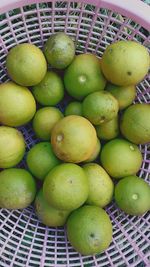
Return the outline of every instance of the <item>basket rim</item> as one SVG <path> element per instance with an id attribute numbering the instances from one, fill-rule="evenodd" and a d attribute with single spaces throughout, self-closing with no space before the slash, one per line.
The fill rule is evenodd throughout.
<path id="1" fill-rule="evenodd" d="M 127 17 L 129 17 L 134 20 L 147 30 L 149 30 L 150 26 L 150 15 L 149 17 L 150 11 L 150 6 L 149 6 L 140 0 L 112 0 L 66 0 L 69 2 L 77 2 L 94 5 L 97 7 L 107 8 L 110 9 L 115 12 L 118 12 Z M 7 12 L 13 9 L 28 5 L 45 2 L 49 2 L 52 0 L 1 0 L 0 3 L 0 14 Z M 58 0 L 53 0 L 51 1 L 55 2 Z"/>

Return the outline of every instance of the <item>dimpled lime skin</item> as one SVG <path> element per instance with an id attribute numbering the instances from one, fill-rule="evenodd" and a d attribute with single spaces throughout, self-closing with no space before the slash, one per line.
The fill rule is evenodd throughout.
<path id="1" fill-rule="evenodd" d="M 6 65 L 8 73 L 12 80 L 19 84 L 23 86 L 32 86 L 38 84 L 44 77 L 46 73 L 47 69 L 47 65 L 46 60 L 43 53 L 42 52 L 39 48 L 32 44 L 27 43 L 23 43 L 16 46 L 11 49 L 8 53 L 6 61 Z"/>
<path id="2" fill-rule="evenodd" d="M 25 153 L 25 141 L 23 136 L 21 132 L 14 128 L 5 126 L 0 126 L 0 168 L 8 168 L 13 167 L 19 163 L 22 159 Z"/>
<path id="3" fill-rule="evenodd" d="M 59 164 L 60 164 L 60 160 L 56 157 L 52 149 L 50 142 L 41 142 L 33 146 L 27 154 L 27 158 L 26 159 L 27 165 L 31 173 L 37 178 L 41 180 L 44 180 L 45 177 L 52 168 Z"/>
<path id="4" fill-rule="evenodd" d="M 141 166 L 142 162 L 142 155 L 137 145 L 134 144 L 124 139 L 122 139 L 116 138 L 106 143 L 102 148 L 100 158 L 102 165 L 111 177 L 118 179 L 127 176 L 136 174 L 139 170 Z"/>
<path id="5" fill-rule="evenodd" d="M 111 242 L 112 238 L 112 225 L 110 219 L 108 215 L 102 208 L 94 206 L 84 205 L 86 206 L 81 207 L 78 209 L 72 212 L 67 221 L 67 235 L 69 240 L 71 244 L 75 249 L 77 251 L 83 255 L 92 255 L 98 253 L 100 253 L 107 249 Z"/>
<path id="6" fill-rule="evenodd" d="M 150 186 L 143 179 L 136 176 L 128 176 L 119 181 L 115 188 L 115 200 L 119 208 L 123 210 L 126 213 L 130 215 L 141 215 L 150 210 Z"/>
<path id="7" fill-rule="evenodd" d="M 119 119 L 117 115 L 116 117 L 115 117 L 111 120 L 109 121 L 96 126 L 96 128 L 97 136 L 101 139 L 106 140 L 110 140 L 116 138 L 119 134 Z"/>
<path id="8" fill-rule="evenodd" d="M 81 103 L 77 101 L 73 101 L 75 102 L 70 102 L 65 109 L 65 116 L 73 115 L 77 115 L 82 116 L 82 103 Z"/>
<path id="9" fill-rule="evenodd" d="M 35 98 L 41 105 L 46 106 L 54 106 L 60 102 L 63 98 L 64 94 L 64 88 L 63 83 L 61 79 L 58 74 L 52 71 L 48 71 L 42 81 L 31 89 Z"/>
<path id="10" fill-rule="evenodd" d="M 75 48 L 74 43 L 70 37 L 64 33 L 63 32 L 59 32 L 50 36 L 46 42 L 44 48 L 44 53 L 49 64 L 53 67 L 57 69 L 63 69 L 67 67 L 72 61 L 75 55 Z"/>
<path id="11" fill-rule="evenodd" d="M 50 205 L 57 209 L 64 210 L 73 210 L 81 206 L 86 200 L 88 196 L 88 191 L 89 191 L 87 178 L 83 169 L 79 166 L 75 164 L 69 163 L 64 163 L 55 167 L 49 172 L 44 181 L 43 188 L 44 197 Z"/>
<path id="12" fill-rule="evenodd" d="M 36 184 L 31 174 L 27 171 L 23 169 L 12 168 L 5 170 L 1 171 L 0 176 L 0 185 L 1 183 L 0 190 L 0 206 L 1 208 L 12 209 L 22 209 L 27 207 L 31 204 L 34 199 L 36 192 Z"/>
<path id="13" fill-rule="evenodd" d="M 106 82 L 106 81 L 101 71 L 100 61 L 95 55 L 91 54 L 82 54 L 76 56 L 71 64 L 65 71 L 64 77 L 64 81 L 65 87 L 69 95 L 70 95 L 76 99 L 80 100 L 82 99 L 89 94 L 96 91 L 103 90 L 105 86 Z"/>
<path id="14" fill-rule="evenodd" d="M 48 226 L 53 227 L 63 226 L 65 223 L 70 212 L 68 211 L 64 211 L 56 209 L 49 205 L 43 195 L 43 191 L 41 188 L 37 195 L 35 201 L 35 210 L 38 217 L 41 221 L 44 224 Z"/>

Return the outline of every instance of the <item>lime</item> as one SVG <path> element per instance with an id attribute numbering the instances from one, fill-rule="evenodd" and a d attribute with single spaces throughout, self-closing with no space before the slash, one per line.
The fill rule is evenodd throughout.
<path id="1" fill-rule="evenodd" d="M 96 131 L 92 124 L 86 119 L 80 116 L 75 115 L 71 115 L 62 119 L 56 124 L 52 130 L 51 139 L 51 143 L 54 151 L 57 157 L 64 161 L 69 162 L 78 163 L 87 160 L 94 152 L 96 146 L 97 140 Z"/>
<path id="2" fill-rule="evenodd" d="M 23 125 L 29 122 L 33 117 L 36 111 L 36 104 L 33 96 L 29 90 L 25 87 L 20 86 L 12 82 L 7 82 L 0 85 L 0 123 L 10 126 L 14 126 L 15 127 Z"/>
<path id="3" fill-rule="evenodd" d="M 118 110 L 118 102 L 109 92 L 103 91 L 98 91 L 100 92 L 95 92 L 89 95 L 84 99 L 82 109 L 83 107 L 83 114 L 92 124 L 96 125 L 100 125 L 100 124 L 108 121 L 113 119 L 113 118 L 117 116 Z"/>
<path id="4" fill-rule="evenodd" d="M 83 168 L 85 172 L 88 179 L 89 187 L 89 194 L 86 203 L 90 205 L 101 206 L 99 207 L 104 207 L 111 202 L 113 196 L 114 186 L 114 185 L 110 177 L 103 168 L 99 165 L 95 163 L 88 163 L 83 166 Z"/>
<path id="5" fill-rule="evenodd" d="M 12 80 L 19 84 L 23 86 L 32 86 L 38 84 L 44 77 L 46 73 L 47 69 L 46 59 L 45 58 L 42 52 L 39 48 L 32 44 L 26 43 L 22 43 L 24 44 L 19 44 L 12 48 L 11 49 L 8 53 L 6 61 L 6 65 L 8 73 Z"/>
<path id="6" fill-rule="evenodd" d="M 86 200 L 88 196 L 88 191 L 89 191 L 87 178 L 83 169 L 79 166 L 75 164 L 69 163 L 64 163 L 55 167 L 49 172 L 44 181 L 43 188 L 44 197 L 50 205 L 57 209 L 64 210 L 73 210 L 81 206 Z"/>
<path id="7" fill-rule="evenodd" d="M 41 180 L 44 180 L 45 177 L 52 168 L 59 164 L 60 164 L 60 160 L 56 157 L 52 150 L 51 144 L 48 142 L 41 142 L 33 146 L 27 154 L 27 158 L 26 159 L 27 165 L 31 173 L 37 178 Z"/>
<path id="8" fill-rule="evenodd" d="M 1 208 L 12 209 L 21 209 L 25 208 L 30 205 L 32 201 L 33 201 L 36 193 L 36 185 L 34 180 L 30 173 L 23 169 L 11 168 L 10 169 L 4 170 L 0 172 L 0 185 L 1 183 L 0 190 L 0 206 Z"/>
<path id="9" fill-rule="evenodd" d="M 103 252 L 104 250 L 108 248 L 112 239 L 112 225 L 109 217 L 105 211 L 102 208 L 94 206 L 84 205 L 86 206 L 81 207 L 78 209 L 72 212 L 67 221 L 67 232 L 68 238 L 71 244 L 75 249 L 77 251 L 83 255 L 92 255 L 94 254 Z"/>
<path id="10" fill-rule="evenodd" d="M 75 55 L 75 48 L 74 43 L 72 40 L 69 36 L 62 32 L 58 32 L 50 36 L 46 42 L 44 48 L 44 53 L 49 64 L 53 67 L 57 69 L 63 69 L 67 67 L 72 61 Z"/>
<path id="11" fill-rule="evenodd" d="M 119 86 L 111 84 L 108 83 L 105 89 L 111 93 L 117 100 L 119 105 L 119 109 L 121 110 L 127 107 L 132 104 L 133 100 L 135 99 L 136 91 L 136 87 L 134 85 L 124 86 Z"/>
<path id="12" fill-rule="evenodd" d="M 86 163 L 91 162 L 92 162 L 96 160 L 100 152 L 101 146 L 100 140 L 97 138 L 97 141 L 95 149 L 91 156 L 86 160 L 83 162 L 88 162 Z"/>
<path id="13" fill-rule="evenodd" d="M 35 201 L 35 210 L 38 217 L 41 221 L 44 224 L 48 226 L 53 227 L 63 226 L 65 223 L 68 216 L 70 212 L 69 211 L 65 211 L 56 209 L 48 204 L 45 198 L 44 199 L 43 191 L 41 188 L 37 195 Z"/>
<path id="14" fill-rule="evenodd" d="M 118 136 L 119 134 L 119 126 L 118 119 L 119 119 L 117 115 L 116 118 L 115 116 L 112 120 L 105 122 L 104 122 L 101 124 L 96 126 L 96 128 L 97 136 L 101 139 L 105 140 L 109 140 L 114 138 Z"/>
<path id="15" fill-rule="evenodd" d="M 126 138 L 130 141 L 136 144 L 142 144 L 149 143 L 150 141 L 150 104 L 142 103 L 144 104 L 136 104 L 132 105 L 125 110 L 123 114 L 121 119 L 120 126 L 121 132 L 125 138 Z"/>
<path id="16" fill-rule="evenodd" d="M 58 108 L 54 107 L 46 107 L 39 109 L 36 113 L 33 120 L 33 129 L 37 137 L 43 140 L 50 140 L 50 137 L 52 129 L 57 122 L 63 118 L 63 114 L 62 113 Z"/>
<path id="17" fill-rule="evenodd" d="M 82 103 L 81 103 L 77 101 L 73 101 L 75 102 L 70 102 L 67 106 L 65 110 L 65 116 L 72 115 L 77 115 L 82 116 Z"/>
<path id="18" fill-rule="evenodd" d="M 56 73 L 52 71 L 48 71 L 43 79 L 40 83 L 35 86 L 34 86 L 32 91 L 35 98 L 41 105 L 48 106 L 54 106 L 60 102 L 63 98 L 64 94 L 64 88 L 63 83 L 59 75 Z"/>
<path id="19" fill-rule="evenodd" d="M 119 178 L 123 178 L 123 177 L 136 174 L 139 170 L 141 166 L 142 162 L 142 155 L 138 147 L 134 144 L 126 140 L 117 138 L 106 143 L 103 147 L 101 151 L 101 155 L 100 156 L 101 162 L 104 168 L 108 173 L 111 176 L 118 179 Z"/>
<path id="20" fill-rule="evenodd" d="M 115 188 L 115 198 L 116 202 L 120 209 L 121 209 L 126 213 L 132 215 L 141 215 L 150 210 L 150 186 L 142 179 L 136 176 L 128 176 L 119 181 Z"/>
<path id="21" fill-rule="evenodd" d="M 25 142 L 22 133 L 16 129 L 10 127 L 4 126 L 0 126 L 0 168 L 9 168 L 14 166 L 18 164 L 22 159 L 24 155 L 25 151 Z"/>
<path id="22" fill-rule="evenodd" d="M 100 62 L 100 61 L 95 55 L 91 54 L 82 54 L 77 56 L 76 56 L 71 64 L 65 71 L 64 77 L 64 81 L 66 89 L 70 95 L 77 99 L 82 99 L 89 94 L 96 91 L 103 90 L 105 86 L 106 82 L 106 81 L 101 71 Z"/>
<path id="23" fill-rule="evenodd" d="M 101 65 L 102 70 L 107 80 L 114 84 L 122 86 L 134 85 L 140 82 L 148 72 L 150 62 L 149 59 L 149 55 L 148 51 L 144 46 L 139 43 L 132 41 L 122 40 L 111 44 L 107 48 L 102 56 Z"/>

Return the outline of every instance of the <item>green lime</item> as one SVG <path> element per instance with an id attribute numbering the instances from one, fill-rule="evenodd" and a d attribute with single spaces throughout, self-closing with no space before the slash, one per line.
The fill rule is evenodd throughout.
<path id="1" fill-rule="evenodd" d="M 19 163 L 22 159 L 25 153 L 25 141 L 23 136 L 21 132 L 14 128 L 9 127 L 5 126 L 0 126 L 0 168 L 8 168 L 13 167 Z"/>
<path id="2" fill-rule="evenodd" d="M 112 119 L 113 120 L 108 121 L 96 126 L 96 129 L 97 135 L 100 139 L 107 140 L 113 139 L 119 135 L 119 127 L 118 118 L 119 120 L 118 116 L 117 116 Z"/>
<path id="3" fill-rule="evenodd" d="M 99 139 L 97 137 L 97 141 L 95 149 L 91 156 L 86 160 L 84 161 L 85 163 L 92 162 L 96 160 L 100 152 L 101 148 L 101 144 Z"/>
<path id="4" fill-rule="evenodd" d="M 40 109 L 36 112 L 36 113 L 33 120 L 33 129 L 37 137 L 43 140 L 48 141 L 50 140 L 51 132 L 54 126 L 57 122 L 63 118 L 63 114 L 62 113 L 58 108 L 54 107 L 45 107 Z"/>
<path id="5" fill-rule="evenodd" d="M 40 83 L 35 86 L 34 86 L 32 91 L 35 98 L 41 105 L 48 106 L 54 106 L 60 102 L 63 98 L 64 94 L 64 88 L 63 83 L 59 75 L 56 73 L 52 71 L 48 71 L 43 79 Z"/>
<path id="6" fill-rule="evenodd" d="M 19 84 L 23 86 L 32 86 L 38 84 L 44 77 L 46 73 L 47 69 L 46 59 L 45 59 L 44 55 L 40 49 L 34 45 L 32 44 L 26 43 L 22 43 L 24 44 L 19 44 L 12 48 L 11 49 L 8 53 L 6 61 L 6 65 L 8 73 L 12 80 Z"/>
<path id="7" fill-rule="evenodd" d="M 86 206 L 81 207 L 78 209 L 72 212 L 67 221 L 67 235 L 69 240 L 71 244 L 75 249 L 77 251 L 83 255 L 91 255 L 102 252 L 108 248 L 112 240 L 112 225 L 110 219 L 108 215 L 102 208 L 94 206 L 84 205 Z"/>
<path id="8" fill-rule="evenodd" d="M 36 103 L 34 98 L 29 89 L 18 85 L 13 82 L 7 82 L 0 85 L 0 123 L 10 126 L 17 127 L 25 124 L 29 122 L 33 117 L 36 111 Z"/>
<path id="9" fill-rule="evenodd" d="M 127 107 L 132 104 L 133 100 L 135 99 L 136 93 L 136 87 L 134 85 L 124 86 L 119 86 L 108 83 L 109 84 L 107 84 L 105 89 L 113 95 L 117 100 L 119 105 L 119 109 L 121 110 Z"/>
<path id="10" fill-rule="evenodd" d="M 0 185 L 1 183 L 0 190 L 0 206 L 1 208 L 12 209 L 21 209 L 25 208 L 30 205 L 32 201 L 33 201 L 36 193 L 36 185 L 34 180 L 30 173 L 23 169 L 11 168 L 10 169 L 4 170 L 0 172 Z"/>
<path id="11" fill-rule="evenodd" d="M 150 104 L 143 103 L 141 104 L 136 104 L 132 105 L 125 110 L 123 114 L 121 119 L 120 126 L 121 132 L 125 138 L 126 138 L 130 141 L 136 144 L 142 144 L 149 143 L 150 141 Z"/>
<path id="12" fill-rule="evenodd" d="M 108 173 L 111 176 L 117 179 L 136 174 L 139 170 L 141 166 L 142 162 L 142 155 L 138 147 L 134 144 L 124 139 L 119 139 L 116 138 L 106 143 L 103 147 L 101 151 L 101 155 L 100 156 L 101 162 L 104 168 Z"/>
<path id="13" fill-rule="evenodd" d="M 64 210 L 73 210 L 81 206 L 86 200 L 88 196 L 88 191 L 89 191 L 87 178 L 83 169 L 79 166 L 75 164 L 69 163 L 64 163 L 55 167 L 49 172 L 44 181 L 43 188 L 44 197 L 50 205 L 57 209 Z"/>
<path id="14" fill-rule="evenodd" d="M 44 199 L 43 191 L 41 188 L 40 190 L 37 194 L 35 201 L 35 210 L 38 217 L 41 221 L 44 224 L 48 226 L 53 227 L 63 226 L 65 223 L 68 216 L 70 212 L 68 211 L 60 210 L 56 209 L 48 204 L 45 198 Z"/>
<path id="15" fill-rule="evenodd" d="M 77 115 L 82 116 L 82 103 L 81 103 L 77 101 L 73 101 L 75 102 L 70 102 L 67 106 L 65 110 L 65 116 L 72 115 Z"/>
<path id="16" fill-rule="evenodd" d="M 31 173 L 37 178 L 41 180 L 44 180 L 45 177 L 52 168 L 59 164 L 60 164 L 60 160 L 56 157 L 52 150 L 51 144 L 48 142 L 40 142 L 32 147 L 27 154 L 27 158 L 26 159 L 27 165 Z"/>
<path id="17" fill-rule="evenodd" d="M 75 55 L 75 47 L 74 43 L 70 37 L 64 33 L 62 32 L 57 32 L 59 33 L 52 34 L 48 39 L 45 44 L 44 49 L 44 53 L 49 64 L 53 67 L 57 69 L 63 69 L 67 67 L 72 61 Z"/>
<path id="18" fill-rule="evenodd" d="M 114 186 L 114 185 L 110 177 L 103 168 L 99 165 L 95 163 L 88 163 L 83 166 L 83 168 L 85 172 L 88 179 L 89 187 L 89 194 L 86 203 L 90 205 L 93 205 L 98 206 L 103 208 L 104 207 L 111 202 L 113 196 Z"/>
<path id="19" fill-rule="evenodd" d="M 130 215 L 141 215 L 150 210 L 150 186 L 142 179 L 136 176 L 128 176 L 119 181 L 115 188 L 115 200 L 119 208 L 123 210 L 126 213 Z"/>
<path id="20" fill-rule="evenodd" d="M 91 54 L 83 54 L 76 56 L 71 64 L 65 71 L 64 77 L 64 81 L 66 89 L 70 95 L 77 99 L 82 99 L 89 94 L 96 91 L 103 90 L 105 86 L 106 82 L 106 81 L 101 71 L 100 61 L 95 55 Z"/>
<path id="21" fill-rule="evenodd" d="M 83 114 L 92 124 L 96 125 L 100 125 L 100 124 L 108 121 L 113 119 L 113 118 L 117 116 L 118 111 L 119 107 L 118 106 L 118 102 L 109 92 L 103 91 L 98 91 L 100 92 L 95 92 L 89 95 L 84 99 L 82 109 L 83 107 Z"/>
<path id="22" fill-rule="evenodd" d="M 96 146 L 97 140 L 96 130 L 95 129 L 91 123 L 86 119 L 80 116 L 75 115 L 71 115 L 65 117 L 58 122 L 52 130 L 51 139 L 51 143 L 54 151 L 57 157 L 62 160 L 67 162 L 78 163 L 86 160 L 93 155 Z"/>

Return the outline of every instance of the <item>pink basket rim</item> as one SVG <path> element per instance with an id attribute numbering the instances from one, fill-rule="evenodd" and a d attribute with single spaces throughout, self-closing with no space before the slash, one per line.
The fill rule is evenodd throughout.
<path id="1" fill-rule="evenodd" d="M 148 30 L 150 29 L 150 6 L 144 3 L 140 0 L 73 0 L 73 2 L 78 2 L 82 3 L 92 4 L 99 7 L 106 8 L 107 8 L 115 12 L 117 12 L 123 15 L 132 19 L 138 23 L 143 27 Z M 35 3 L 50 2 L 50 0 L 0 0 L 0 12 L 1 14 L 11 10 L 17 8 L 27 5 L 30 5 Z M 54 3 L 57 0 L 53 0 Z M 72 0 L 68 0 L 69 3 Z"/>

